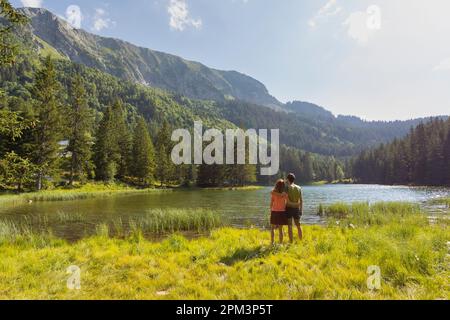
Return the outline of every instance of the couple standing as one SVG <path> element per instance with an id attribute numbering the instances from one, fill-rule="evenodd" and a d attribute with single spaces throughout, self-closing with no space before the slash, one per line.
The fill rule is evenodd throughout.
<path id="1" fill-rule="evenodd" d="M 301 188 L 295 184 L 295 175 L 291 173 L 287 177 L 286 181 L 281 179 L 277 181 L 274 189 L 271 194 L 271 216 L 270 220 L 271 226 L 271 238 L 272 244 L 274 244 L 275 230 L 279 229 L 279 240 L 281 244 L 283 241 L 283 226 L 287 225 L 288 229 L 289 239 L 292 244 L 293 240 L 293 221 L 297 228 L 300 241 L 303 235 L 300 220 L 303 210 L 303 201 Z"/>

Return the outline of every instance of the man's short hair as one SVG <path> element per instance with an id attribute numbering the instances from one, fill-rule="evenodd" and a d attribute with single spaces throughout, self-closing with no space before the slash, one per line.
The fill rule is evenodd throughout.
<path id="1" fill-rule="evenodd" d="M 291 174 L 288 174 L 287 179 L 290 183 L 293 183 L 296 179 L 295 175 L 293 173 L 289 173 Z"/>

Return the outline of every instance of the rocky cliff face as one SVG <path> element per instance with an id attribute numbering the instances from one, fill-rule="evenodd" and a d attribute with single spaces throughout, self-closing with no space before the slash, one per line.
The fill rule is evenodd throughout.
<path id="1" fill-rule="evenodd" d="M 101 37 L 82 30 L 72 28 L 68 23 L 45 9 L 23 8 L 23 12 L 31 18 L 32 32 L 55 49 L 62 55 L 74 62 L 98 69 L 120 78 L 175 92 L 191 98 L 215 100 L 220 101 L 237 99 L 274 108 L 281 107 L 281 103 L 271 95 L 262 83 L 246 75 L 233 71 L 223 71 L 209 68 L 200 63 L 189 61 L 173 55 L 139 47 L 118 39 Z"/>

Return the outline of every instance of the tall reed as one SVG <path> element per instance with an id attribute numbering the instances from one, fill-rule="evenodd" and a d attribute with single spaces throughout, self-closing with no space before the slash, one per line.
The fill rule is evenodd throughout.
<path id="1" fill-rule="evenodd" d="M 165 233 L 171 233 L 181 231 L 188 231 L 201 232 L 208 231 L 214 228 L 220 227 L 222 225 L 222 221 L 219 215 L 211 210 L 203 209 L 151 209 L 142 217 L 134 219 L 130 224 L 131 225 L 145 233 L 154 233 L 158 234 Z"/>

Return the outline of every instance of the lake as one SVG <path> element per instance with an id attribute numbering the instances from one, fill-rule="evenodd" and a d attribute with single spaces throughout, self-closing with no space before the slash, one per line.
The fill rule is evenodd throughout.
<path id="1" fill-rule="evenodd" d="M 266 226 L 269 213 L 270 194 L 271 188 L 247 191 L 239 190 L 234 191 L 226 190 L 181 190 L 159 193 L 143 193 L 119 195 L 108 197 L 81 200 L 58 202 L 36 202 L 31 204 L 7 205 L 0 208 L 0 220 L 41 222 L 45 220 L 56 236 L 68 239 L 77 239 L 93 233 L 97 224 L 111 222 L 119 218 L 125 221 L 143 214 L 150 208 L 207 208 L 214 209 L 232 225 L 238 227 L 247 227 L 253 225 L 257 227 Z M 450 196 L 450 188 L 417 187 L 366 185 L 323 185 L 319 186 L 303 186 L 304 200 L 305 204 L 304 209 L 303 224 L 322 224 L 322 219 L 316 214 L 319 204 L 329 204 L 341 201 L 346 203 L 357 202 L 402 201 L 419 203 L 431 214 L 438 214 L 444 211 L 444 207 L 432 206 L 426 203 L 431 199 Z M 63 222 L 58 218 L 61 214 L 83 216 L 83 221 Z"/>

